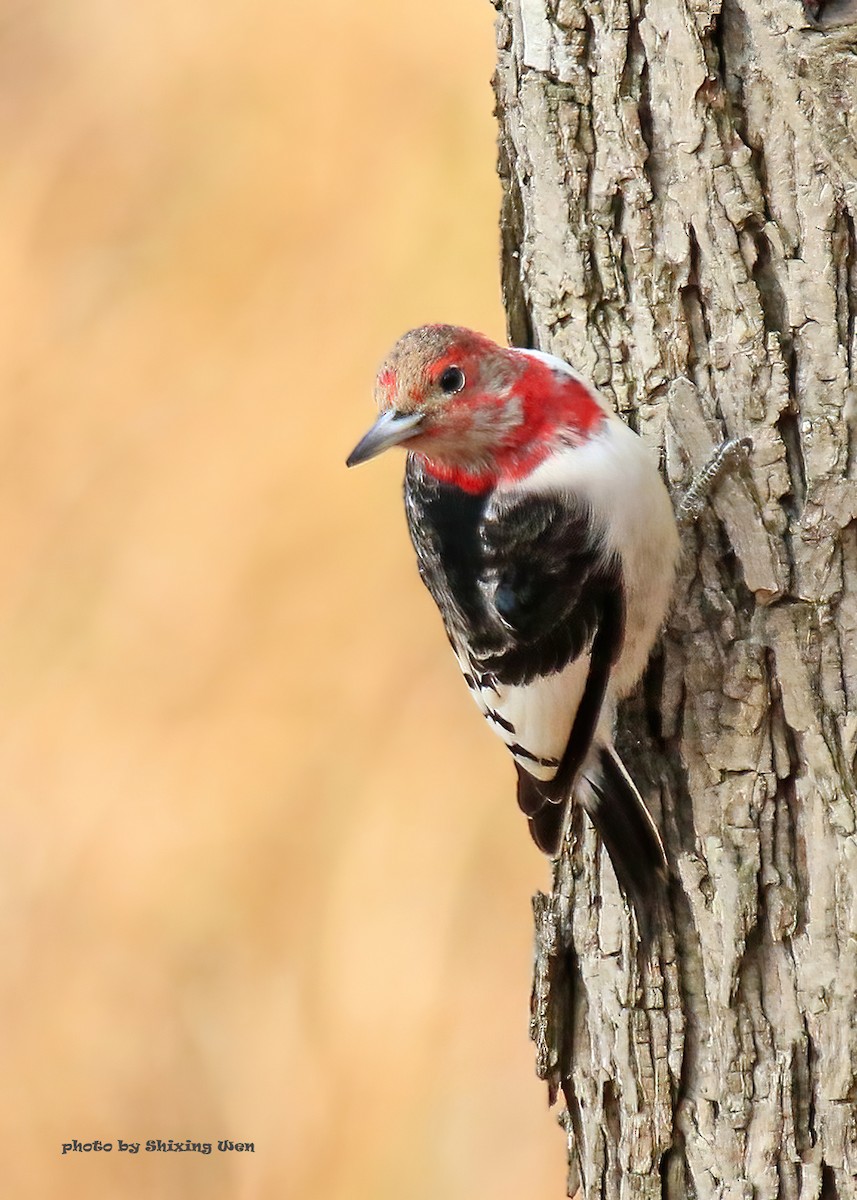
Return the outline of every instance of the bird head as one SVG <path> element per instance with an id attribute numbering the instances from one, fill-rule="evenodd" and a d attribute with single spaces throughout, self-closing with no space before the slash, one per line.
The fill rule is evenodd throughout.
<path id="1" fill-rule="evenodd" d="M 483 335 L 457 326 L 429 325 L 409 331 L 395 344 L 378 371 L 374 393 L 381 415 L 348 457 L 347 466 L 357 465 L 398 444 L 421 457 L 432 475 L 472 492 L 482 491 L 502 480 L 514 480 L 530 472 L 559 443 L 575 444 L 603 420 L 604 410 L 589 390 L 563 363 L 526 351 L 501 347 Z"/>

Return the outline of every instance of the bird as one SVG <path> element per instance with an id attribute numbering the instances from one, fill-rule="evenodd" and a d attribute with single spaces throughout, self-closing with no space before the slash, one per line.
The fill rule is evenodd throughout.
<path id="1" fill-rule="evenodd" d="M 654 453 L 566 361 L 540 350 L 501 346 L 485 335 L 457 325 L 430 324 L 408 331 L 395 343 L 378 371 L 374 391 L 380 415 L 346 460 L 350 468 L 398 445 L 407 452 L 404 493 L 407 522 L 420 574 L 436 604 L 463 677 L 482 714 L 512 755 L 517 775 L 517 798 L 537 847 L 553 859 L 560 854 L 571 804 L 576 800 L 589 815 L 611 859 L 618 882 L 642 923 L 655 887 L 667 878 L 667 861 L 659 831 L 614 745 L 615 708 L 640 679 L 670 606 L 680 543 L 672 504 Z"/>

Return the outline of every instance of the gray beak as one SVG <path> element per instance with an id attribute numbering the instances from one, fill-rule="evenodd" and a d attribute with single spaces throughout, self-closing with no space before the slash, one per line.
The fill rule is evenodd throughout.
<path id="1" fill-rule="evenodd" d="M 423 421 L 423 415 L 418 413 L 400 414 L 391 408 L 382 413 L 374 424 L 355 447 L 347 459 L 345 464 L 349 467 L 368 461 L 390 447 L 404 442 L 416 432 Z"/>

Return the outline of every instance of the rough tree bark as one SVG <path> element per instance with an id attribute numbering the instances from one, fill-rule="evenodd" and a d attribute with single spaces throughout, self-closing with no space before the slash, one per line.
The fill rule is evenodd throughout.
<path id="1" fill-rule="evenodd" d="M 791 0 L 499 0 L 497 90 L 504 197 L 504 283 L 511 339 L 559 353 L 595 382 L 663 456 L 676 495 L 724 436 L 753 438 L 746 468 L 722 482 L 686 542 L 675 606 L 660 656 L 622 718 L 622 750 L 660 821 L 674 874 L 668 920 L 649 964 L 640 960 L 612 873 L 588 823 L 578 817 L 571 849 L 558 865 L 551 896 L 536 896 L 537 950 L 532 1019 L 540 1072 L 565 1103 L 570 1189 L 591 1197 L 845 1198 L 857 1195 L 857 794 L 857 472 L 852 384 L 857 363 L 857 29 L 845 0 L 838 13 L 815 6 L 821 27 Z"/>

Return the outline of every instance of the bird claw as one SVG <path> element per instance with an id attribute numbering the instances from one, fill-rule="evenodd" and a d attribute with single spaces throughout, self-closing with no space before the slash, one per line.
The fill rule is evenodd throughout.
<path id="1" fill-rule="evenodd" d="M 746 458 L 754 446 L 751 437 L 726 439 L 720 446 L 708 462 L 697 474 L 692 481 L 679 504 L 677 512 L 677 521 L 680 526 L 687 526 L 697 521 L 703 510 L 709 494 L 727 472 L 734 470 L 737 465 Z"/>

